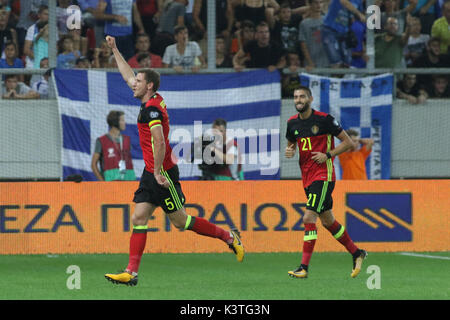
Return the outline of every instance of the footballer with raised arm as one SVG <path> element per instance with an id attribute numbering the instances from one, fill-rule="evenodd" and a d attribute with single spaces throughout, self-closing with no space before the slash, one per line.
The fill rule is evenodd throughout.
<path id="1" fill-rule="evenodd" d="M 313 100 L 311 91 L 308 87 L 300 86 L 294 90 L 294 102 L 297 114 L 288 119 L 286 135 L 287 145 L 285 152 L 287 159 L 295 156 L 297 145 L 299 149 L 299 162 L 304 188 L 307 198 L 306 212 L 303 218 L 305 229 L 301 265 L 295 270 L 287 272 L 290 276 L 298 278 L 308 278 L 308 267 L 317 237 L 316 221 L 319 216 L 323 226 L 332 234 L 334 238 L 342 244 L 353 257 L 353 266 L 351 274 L 352 279 L 360 273 L 363 260 L 367 257 L 367 252 L 358 248 L 353 242 L 344 227 L 335 218 L 332 212 L 332 192 L 336 181 L 333 160 L 332 159 L 353 146 L 353 142 L 337 121 L 329 114 L 312 109 L 311 104 Z M 334 145 L 334 136 L 343 142 L 336 147 Z"/>
<path id="2" fill-rule="evenodd" d="M 187 215 L 184 207 L 185 199 L 179 180 L 179 171 L 169 143 L 169 119 L 164 99 L 157 93 L 160 83 L 160 74 L 152 69 L 142 69 L 136 74 L 124 59 L 116 46 L 114 37 L 106 36 L 107 45 L 112 49 L 119 70 L 123 78 L 134 93 L 134 97 L 142 102 L 137 121 L 140 143 L 142 149 L 145 166 L 138 188 L 134 195 L 135 208 L 132 218 L 133 229 L 130 240 L 128 265 L 124 271 L 114 274 L 105 274 L 105 278 L 117 284 L 136 285 L 138 281 L 138 271 L 142 255 L 145 248 L 147 237 L 148 221 L 156 208 L 160 206 L 164 211 L 173 225 L 180 230 L 191 230 L 201 235 L 220 239 L 226 243 L 235 254 L 238 261 L 242 262 L 245 254 L 238 230 L 227 231 L 202 218 Z"/>

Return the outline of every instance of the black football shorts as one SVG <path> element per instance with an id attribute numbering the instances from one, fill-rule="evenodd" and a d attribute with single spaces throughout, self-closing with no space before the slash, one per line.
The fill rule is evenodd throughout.
<path id="1" fill-rule="evenodd" d="M 182 191 L 180 182 L 179 181 L 179 173 L 178 166 L 176 165 L 167 171 L 162 171 L 162 175 L 166 177 L 170 184 L 169 188 L 165 188 L 158 184 L 153 174 L 144 169 L 139 186 L 134 195 L 133 201 L 136 203 L 144 202 L 148 202 L 157 206 L 161 206 L 165 213 L 172 213 L 182 208 L 185 202 L 185 197 Z"/>
<path id="2" fill-rule="evenodd" d="M 315 212 L 319 214 L 325 211 L 332 209 L 333 202 L 332 195 L 333 189 L 334 191 L 335 181 L 323 181 L 315 180 L 312 184 L 305 188 L 305 192 L 307 197 L 307 204 L 306 208 Z"/>

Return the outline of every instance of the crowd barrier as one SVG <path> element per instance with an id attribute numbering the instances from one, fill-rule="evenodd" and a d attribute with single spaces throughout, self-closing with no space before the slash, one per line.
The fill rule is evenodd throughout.
<path id="1" fill-rule="evenodd" d="M 129 239 L 132 230 L 131 217 L 134 209 L 133 194 L 138 186 L 138 182 L 28 182 L 24 183 L 0 183 L 0 254 L 128 253 Z M 394 180 L 390 181 L 337 181 L 333 196 L 333 211 L 336 217 L 346 228 L 357 245 L 369 251 L 445 251 L 450 249 L 449 217 L 450 199 L 450 180 Z M 203 217 L 226 229 L 233 227 L 240 228 L 246 252 L 301 252 L 304 231 L 303 218 L 306 202 L 302 181 L 287 181 L 245 181 L 235 182 L 183 181 L 182 186 L 187 200 L 186 208 L 187 214 Z M 173 227 L 161 209 L 157 209 L 148 224 L 147 253 L 228 252 L 228 247 L 220 240 L 203 237 L 189 231 L 181 231 Z M 319 222 L 318 224 L 318 240 L 315 248 L 316 252 L 345 250 Z"/>

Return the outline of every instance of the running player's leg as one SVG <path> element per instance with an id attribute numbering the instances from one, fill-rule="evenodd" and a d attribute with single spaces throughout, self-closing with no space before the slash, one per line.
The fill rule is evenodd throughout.
<path id="1" fill-rule="evenodd" d="M 324 227 L 331 233 L 336 240 L 342 244 L 353 257 L 353 267 L 351 275 L 352 277 L 356 277 L 359 273 L 361 269 L 362 262 L 367 255 L 367 252 L 358 248 L 353 242 L 346 230 L 335 218 L 330 208 L 329 210 L 323 212 L 320 216 L 321 222 Z"/>
<path id="2" fill-rule="evenodd" d="M 308 273 L 308 266 L 314 249 L 315 243 L 317 239 L 317 232 L 316 223 L 318 214 L 312 210 L 306 209 L 305 216 L 304 214 L 303 220 L 305 228 L 302 254 L 302 258 L 300 266 L 295 270 L 287 272 L 288 274 L 294 277 L 301 278 L 306 278 Z"/>
<path id="3" fill-rule="evenodd" d="M 242 262 L 244 255 L 244 249 L 240 239 L 239 232 L 236 230 L 226 231 L 219 227 L 200 217 L 191 216 L 186 214 L 184 204 L 186 199 L 182 191 L 181 185 L 178 178 L 178 167 L 173 167 L 173 168 L 162 173 L 167 179 L 170 185 L 168 189 L 160 189 L 159 197 L 162 209 L 165 211 L 173 225 L 179 229 L 184 230 L 191 230 L 201 235 L 220 239 L 229 245 L 230 249 L 234 251 L 239 262 Z"/>
<path id="4" fill-rule="evenodd" d="M 146 202 L 139 202 L 141 203 L 136 203 L 135 210 L 132 216 L 132 220 L 133 228 L 132 234 L 130 238 L 129 255 L 129 262 L 126 271 L 130 273 L 138 273 L 138 271 L 143 253 L 145 248 L 147 237 L 148 221 L 151 216 L 156 208 L 156 205 Z"/>
<path id="5" fill-rule="evenodd" d="M 136 205 L 135 210 L 132 216 L 133 229 L 129 245 L 129 260 L 128 265 L 124 271 L 113 274 L 105 274 L 105 278 L 110 281 L 117 284 L 123 284 L 132 286 L 137 285 L 138 277 L 138 271 L 143 253 L 145 248 L 147 237 L 147 225 L 148 221 L 157 206 L 147 202 L 138 202 Z"/>
<path id="6" fill-rule="evenodd" d="M 229 245 L 230 249 L 232 249 L 235 253 L 239 262 L 242 262 L 244 255 L 244 249 L 240 240 L 239 233 L 235 230 L 227 231 L 219 227 L 203 218 L 199 217 L 191 216 L 186 214 L 184 207 L 174 212 L 168 214 L 169 219 L 173 225 L 177 228 L 181 230 L 190 230 L 200 235 L 219 239 L 223 241 Z"/>

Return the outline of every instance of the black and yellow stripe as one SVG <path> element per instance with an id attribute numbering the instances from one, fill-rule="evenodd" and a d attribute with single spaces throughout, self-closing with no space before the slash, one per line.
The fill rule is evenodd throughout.
<path id="1" fill-rule="evenodd" d="M 161 169 L 161 174 L 168 180 L 169 184 L 169 191 L 171 195 L 174 202 L 175 206 L 177 210 L 180 210 L 183 206 L 182 202 L 175 187 L 173 182 L 170 177 L 167 171 Z"/>

